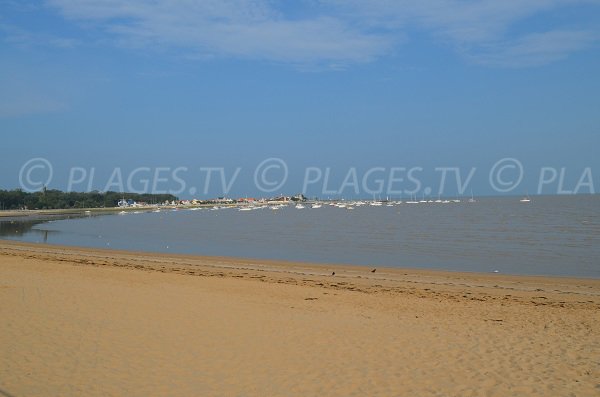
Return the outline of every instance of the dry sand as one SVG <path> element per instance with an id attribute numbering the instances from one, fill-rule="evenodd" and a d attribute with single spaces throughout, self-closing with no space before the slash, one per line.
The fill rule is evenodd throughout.
<path id="1" fill-rule="evenodd" d="M 600 280 L 530 277 L 403 270 L 348 267 L 225 258 L 145 254 L 0 242 L 0 396 L 435 396 L 600 396 Z"/>

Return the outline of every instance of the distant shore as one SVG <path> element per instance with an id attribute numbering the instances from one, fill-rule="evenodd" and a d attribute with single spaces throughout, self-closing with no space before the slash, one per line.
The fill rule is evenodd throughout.
<path id="1" fill-rule="evenodd" d="M 4 210 L 0 211 L 0 218 L 15 217 L 30 217 L 49 216 L 66 215 L 90 213 L 111 213 L 120 211 L 123 209 L 116 207 L 109 208 L 83 208 L 61 209 L 30 210 Z M 150 211 L 150 208 L 146 209 Z"/>
<path id="2" fill-rule="evenodd" d="M 0 331 L 0 392 L 9 395 L 60 395 L 255 396 L 322 395 L 332 396 L 369 395 L 520 395 L 535 396 L 558 395 L 596 396 L 600 387 L 600 318 L 600 280 L 568 278 L 514 276 L 299 263 L 233 258 L 144 253 L 67 247 L 0 241 L 0 313 L 4 324 Z"/>
<path id="3" fill-rule="evenodd" d="M 0 210 L 0 218 L 19 217 L 36 217 L 49 216 L 72 215 L 76 215 L 89 213 L 96 214 L 106 214 L 117 213 L 123 211 L 129 212 L 142 211 L 154 211 L 158 209 L 170 210 L 171 209 L 182 209 L 199 208 L 214 207 L 215 205 L 224 206 L 233 206 L 233 204 L 199 204 L 195 205 L 189 205 L 185 206 L 181 205 L 152 206 L 126 207 L 91 208 L 52 209 L 36 210 Z"/>

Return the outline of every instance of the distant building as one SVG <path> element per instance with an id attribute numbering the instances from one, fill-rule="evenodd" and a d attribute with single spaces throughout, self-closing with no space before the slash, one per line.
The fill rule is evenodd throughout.
<path id="1" fill-rule="evenodd" d="M 292 202 L 293 201 L 297 201 L 302 202 L 307 201 L 307 198 L 302 194 L 298 194 L 296 195 L 291 197 Z"/>
<path id="2" fill-rule="evenodd" d="M 233 203 L 234 201 L 233 199 L 229 198 L 220 197 L 215 200 L 213 200 L 217 203 Z"/>
<path id="3" fill-rule="evenodd" d="M 126 199 L 122 199 L 117 202 L 118 207 L 126 208 L 124 207 L 132 207 L 139 206 L 133 199 L 129 199 L 125 200 Z"/>

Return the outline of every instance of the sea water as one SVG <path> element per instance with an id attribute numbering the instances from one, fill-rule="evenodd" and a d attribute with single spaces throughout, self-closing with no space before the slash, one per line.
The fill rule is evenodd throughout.
<path id="1" fill-rule="evenodd" d="M 276 259 L 324 263 L 484 272 L 571 276 L 600 278 L 600 196 L 585 196 L 556 196 L 534 197 L 530 203 L 522 203 L 516 197 L 482 198 L 476 202 L 400 204 L 392 206 L 360 206 L 351 210 L 326 205 L 317 209 L 297 209 L 292 205 L 276 210 L 268 208 L 241 212 L 235 208 L 147 212 L 81 217 L 70 219 L 13 221 L 0 223 L 0 238 L 65 245 L 158 252 Z"/>

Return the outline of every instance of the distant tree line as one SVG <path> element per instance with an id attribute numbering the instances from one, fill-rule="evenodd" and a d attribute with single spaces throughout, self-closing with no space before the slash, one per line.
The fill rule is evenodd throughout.
<path id="1" fill-rule="evenodd" d="M 177 200 L 177 197 L 170 194 L 144 194 L 111 192 L 102 192 L 94 191 L 85 193 L 83 192 L 64 192 L 57 190 L 44 190 L 32 193 L 25 192 L 19 189 L 14 190 L 0 190 L 0 209 L 10 210 L 25 209 L 62 209 L 85 208 L 101 208 L 116 207 L 119 201 L 124 198 L 126 200 L 131 199 L 139 203 L 144 202 L 149 204 L 162 203 L 168 200 L 169 201 Z"/>

